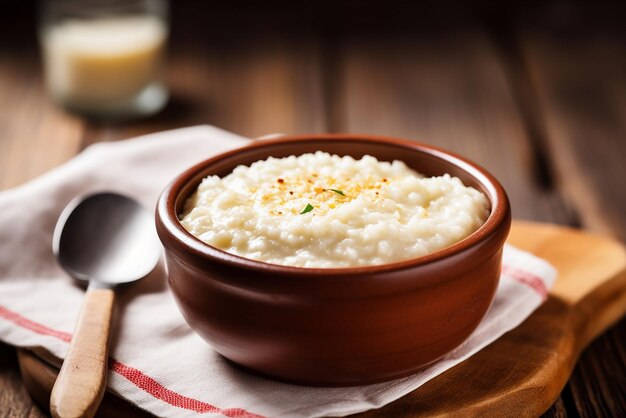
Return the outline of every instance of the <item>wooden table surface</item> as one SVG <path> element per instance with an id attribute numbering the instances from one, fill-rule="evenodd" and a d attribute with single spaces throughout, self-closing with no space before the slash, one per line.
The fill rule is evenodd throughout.
<path id="1" fill-rule="evenodd" d="M 493 10 L 476 1 L 462 7 L 407 6 L 400 2 L 381 4 L 353 2 L 309 4 L 272 1 L 261 6 L 239 1 L 218 7 L 197 1 L 184 1 L 173 6 L 172 32 L 167 77 L 173 98 L 161 114 L 146 120 L 121 123 L 89 122 L 63 112 L 49 101 L 44 89 L 35 34 L 34 7 L 30 2 L 16 2 L 0 15 L 0 103 L 0 189 L 12 188 L 62 163 L 95 142 L 117 140 L 161 130 L 207 123 L 251 137 L 272 133 L 354 132 L 403 137 L 443 146 L 477 161 L 499 177 L 511 197 L 514 217 L 572 225 L 626 239 L 626 38 L 623 26 L 624 16 L 618 6 L 593 7 L 559 2 L 546 2 L 536 6 L 510 4 Z M 566 388 L 546 416 L 626 416 L 626 319 L 597 339 L 582 355 Z M 43 416 L 23 388 L 13 348 L 0 343 L 0 417 Z M 11 243 L 0 243 L 2 250 Z"/>

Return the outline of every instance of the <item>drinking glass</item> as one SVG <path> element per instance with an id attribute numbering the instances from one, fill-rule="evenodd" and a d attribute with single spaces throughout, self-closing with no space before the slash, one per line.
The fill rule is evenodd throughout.
<path id="1" fill-rule="evenodd" d="M 71 111 L 88 116 L 100 118 L 125 118 L 151 115 L 161 110 L 167 101 L 168 93 L 163 81 L 164 55 L 168 31 L 168 5 L 166 0 L 46 0 L 41 3 L 41 14 L 39 30 L 43 56 L 45 78 L 48 90 L 54 100 Z"/>

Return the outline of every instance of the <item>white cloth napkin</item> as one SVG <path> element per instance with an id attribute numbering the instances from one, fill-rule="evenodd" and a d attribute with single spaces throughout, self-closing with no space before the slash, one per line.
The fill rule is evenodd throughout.
<path id="1" fill-rule="evenodd" d="M 259 377 L 233 367 L 217 354 L 187 326 L 167 288 L 162 263 L 148 278 L 119 292 L 117 321 L 113 329 L 108 390 L 146 410 L 160 416 L 188 417 L 200 414 L 235 417 L 269 416 L 274 417 L 314 417 L 326 415 L 340 416 L 380 407 L 399 398 L 467 358 L 518 325 L 542 303 L 556 276 L 555 269 L 543 260 L 509 246 L 505 250 L 503 275 L 493 304 L 484 320 L 466 342 L 428 369 L 412 376 L 381 384 L 343 388 L 319 388 L 291 385 Z M 209 126 L 201 126 L 150 135 L 132 140 L 94 145 L 64 165 L 22 186 L 0 193 L 0 340 L 16 346 L 42 349 L 61 360 L 65 355 L 84 292 L 55 263 L 51 250 L 51 235 L 58 216 L 69 200 L 83 193 L 106 190 L 118 191 L 135 197 L 149 208 L 154 208 L 159 193 L 174 176 L 192 164 L 217 153 L 247 144 L 249 140 Z"/>

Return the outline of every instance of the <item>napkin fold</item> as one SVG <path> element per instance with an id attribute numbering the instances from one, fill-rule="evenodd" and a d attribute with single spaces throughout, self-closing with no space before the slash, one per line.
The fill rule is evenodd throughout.
<path id="1" fill-rule="evenodd" d="M 503 274 L 492 306 L 476 331 L 459 347 L 428 369 L 409 377 L 375 385 L 341 388 L 320 388 L 291 385 L 256 376 L 234 367 L 217 354 L 187 326 L 166 286 L 165 270 L 162 262 L 147 278 L 118 292 L 116 321 L 113 327 L 107 390 L 158 416 L 190 417 L 200 415 L 238 417 L 298 417 L 341 416 L 380 407 L 401 397 L 469 357 L 524 321 L 546 298 L 557 273 L 546 261 L 507 245 L 504 252 Z M 200 126 L 149 135 L 131 140 L 93 145 L 67 163 L 22 186 L 0 193 L 0 340 L 12 345 L 42 350 L 60 361 L 65 356 L 84 293 L 57 265 L 51 251 L 52 232 L 57 219 L 65 205 L 77 195 L 100 191 L 115 191 L 133 196 L 149 208 L 154 208 L 160 192 L 175 175 L 191 165 L 217 153 L 248 144 L 251 140 L 208 126 Z"/>

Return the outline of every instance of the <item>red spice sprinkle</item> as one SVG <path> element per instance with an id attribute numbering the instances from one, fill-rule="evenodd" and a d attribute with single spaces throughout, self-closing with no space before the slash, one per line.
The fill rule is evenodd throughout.
<path id="1" fill-rule="evenodd" d="M 278 183 L 284 183 L 284 179 L 280 178 L 276 181 L 278 181 Z"/>

